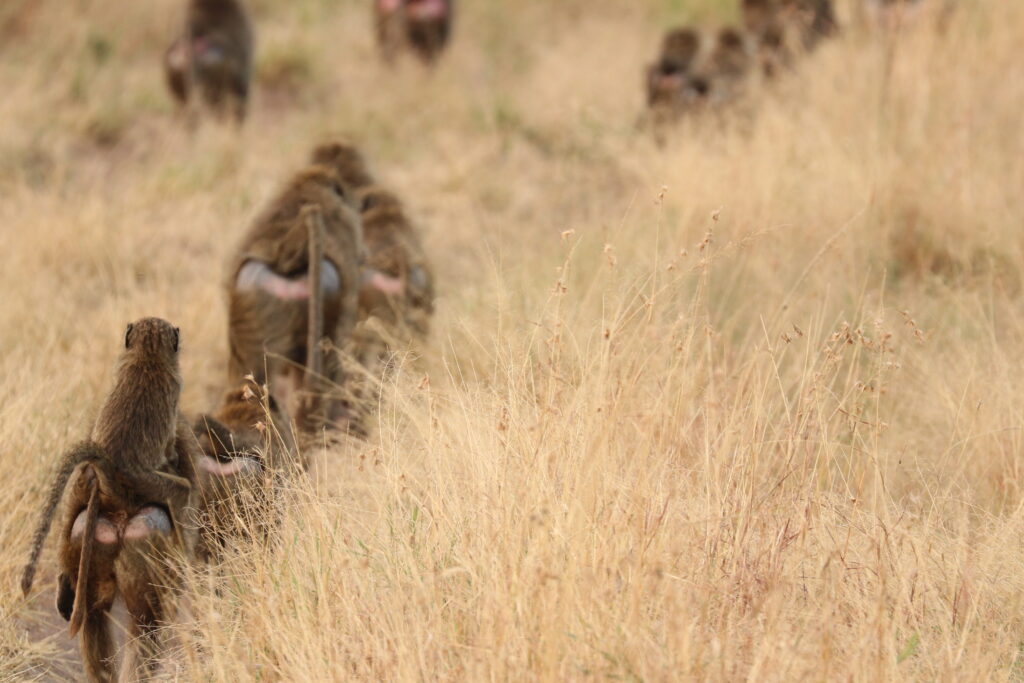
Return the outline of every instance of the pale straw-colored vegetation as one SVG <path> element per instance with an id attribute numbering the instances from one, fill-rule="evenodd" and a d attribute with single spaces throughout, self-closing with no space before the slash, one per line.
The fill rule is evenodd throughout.
<path id="1" fill-rule="evenodd" d="M 685 19 L 726 20 L 736 15 L 732 0 L 462 0 L 454 45 L 433 75 L 409 63 L 393 74 L 377 62 L 364 1 L 253 0 L 260 40 L 259 80 L 251 119 L 240 133 L 211 124 L 188 134 L 164 90 L 158 63 L 180 13 L 178 0 L 4 0 L 0 19 L 0 678 L 58 680 L 77 669 L 73 643 L 52 606 L 52 564 L 26 602 L 16 582 L 48 471 L 63 447 L 84 436 L 106 388 L 125 322 L 144 315 L 162 315 L 182 327 L 186 410 L 209 410 L 223 388 L 227 318 L 221 288 L 227 256 L 253 214 L 318 141 L 340 132 L 356 139 L 414 213 L 440 277 L 433 335 L 388 379 L 372 437 L 316 453 L 315 480 L 296 479 L 274 542 L 239 545 L 220 565 L 196 573 L 175 624 L 167 677 L 198 681 L 457 680 L 1012 680 L 1024 677 L 1024 444 L 1022 234 L 1024 227 L 1024 4 L 1016 0 L 963 0 L 943 32 L 926 18 L 894 35 L 859 28 L 843 3 L 844 34 L 720 117 L 683 123 L 662 148 L 635 127 L 643 102 L 639 78 L 664 28 Z"/>

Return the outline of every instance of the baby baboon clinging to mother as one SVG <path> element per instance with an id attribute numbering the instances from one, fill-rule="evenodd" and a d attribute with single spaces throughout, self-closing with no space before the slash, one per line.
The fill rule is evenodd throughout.
<path id="1" fill-rule="evenodd" d="M 646 75 L 647 103 L 657 123 L 673 119 L 686 112 L 718 106 L 733 100 L 739 95 L 755 64 L 754 44 L 742 31 L 732 27 L 726 27 L 713 31 L 687 27 L 682 27 L 670 31 L 664 38 L 660 54 L 656 62 L 648 67 Z"/>
<path id="2" fill-rule="evenodd" d="M 374 15 L 378 40 L 382 54 L 387 62 L 392 63 L 400 51 L 408 49 L 418 56 L 422 61 L 429 64 L 437 59 L 449 40 L 454 10 L 454 0 L 374 0 Z"/>
<path id="3" fill-rule="evenodd" d="M 246 116 L 253 61 L 253 30 L 242 0 L 189 0 L 183 33 L 166 51 L 164 61 L 168 86 L 173 96 L 182 105 L 189 105 L 195 96 L 200 97 L 205 105 L 221 116 L 228 115 L 240 123 Z"/>
<path id="4" fill-rule="evenodd" d="M 307 388 L 307 364 L 315 367 L 321 345 L 309 342 L 311 325 L 322 325 L 323 337 L 336 347 L 347 339 L 356 322 L 360 267 L 364 259 L 361 220 L 348 201 L 346 191 L 334 170 L 325 166 L 311 166 L 294 177 L 253 223 L 233 257 L 228 286 L 229 308 L 229 386 L 240 387 L 250 374 L 258 385 L 269 384 L 270 392 L 288 414 L 296 415 L 300 424 L 341 417 L 340 404 L 328 403 L 326 413 L 313 419 L 307 406 L 298 405 L 298 392 Z M 334 354 L 329 355 L 322 373 L 327 380 L 340 384 L 341 376 Z M 312 262 L 309 254 L 317 245 L 310 237 L 313 228 L 322 233 L 323 257 Z"/>
<path id="5" fill-rule="evenodd" d="M 178 361 L 179 331 L 164 320 L 149 317 L 128 325 L 113 388 L 100 411 L 90 439 L 63 455 L 35 533 L 31 553 L 22 578 L 22 591 L 27 594 L 31 589 L 35 568 L 57 505 L 65 499 L 59 551 L 57 610 L 71 622 L 72 635 L 81 631 L 80 645 L 87 672 L 94 681 L 115 679 L 114 651 L 107 611 L 118 593 L 124 597 L 129 613 L 129 651 L 136 647 L 151 655 L 156 650 L 156 624 L 165 617 L 159 586 L 167 586 L 166 577 L 156 580 L 154 563 L 135 561 L 119 566 L 120 555 L 127 547 L 154 560 L 151 550 L 165 551 L 176 548 L 189 555 L 194 545 L 192 466 L 194 437 L 177 409 L 182 386 Z M 128 660 L 134 666 L 150 658 L 132 651 Z M 69 497 L 63 494 L 74 477 Z M 132 668 L 132 676 L 142 672 Z"/>

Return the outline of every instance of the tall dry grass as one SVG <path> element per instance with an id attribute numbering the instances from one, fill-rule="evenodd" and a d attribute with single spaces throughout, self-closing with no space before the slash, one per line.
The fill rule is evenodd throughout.
<path id="1" fill-rule="evenodd" d="M 52 611 L 49 581 L 26 603 L 15 588 L 46 473 L 62 448 L 85 433 L 107 383 L 123 324 L 140 315 L 165 316 L 183 328 L 187 409 L 206 410 L 220 392 L 226 352 L 222 266 L 249 219 L 316 141 L 340 131 L 355 136 L 421 222 L 442 288 L 432 338 L 389 380 L 371 440 L 318 453 L 316 482 L 295 482 L 278 536 L 270 545 L 241 545 L 219 565 L 194 575 L 166 675 L 204 681 L 676 679 L 748 680 L 1021 679 L 1024 399 L 1018 380 L 1024 345 L 1021 232 L 1024 225 L 1023 4 L 1006 0 L 964 0 L 944 32 L 925 19 L 893 38 L 846 22 L 845 33 L 721 120 L 685 122 L 662 149 L 634 129 L 642 101 L 638 80 L 662 29 L 674 20 L 730 17 L 731 2 L 465 0 L 453 49 L 432 76 L 410 66 L 390 74 L 376 62 L 363 2 L 257 1 L 261 83 L 251 121 L 239 135 L 210 125 L 189 136 L 174 117 L 157 69 L 179 2 L 16 0 L 0 8 L 0 292 L 0 678 L 55 679 L 74 669 L 73 646 Z"/>

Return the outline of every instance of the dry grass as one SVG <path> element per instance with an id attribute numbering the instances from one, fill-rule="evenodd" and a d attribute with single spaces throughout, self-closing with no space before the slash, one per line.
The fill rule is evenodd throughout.
<path id="1" fill-rule="evenodd" d="M 273 545 L 244 547 L 195 583 L 171 676 L 208 681 L 671 679 L 754 680 L 1021 679 L 1024 398 L 1017 385 L 1024 346 L 1020 231 L 1024 223 L 1024 86 L 1020 42 L 1024 3 L 1008 0 L 964 0 L 945 34 L 923 21 L 894 41 L 852 28 L 727 120 L 685 124 L 663 149 L 635 131 L 641 70 L 666 22 L 693 16 L 726 17 L 728 1 L 465 0 L 453 51 L 430 77 L 412 67 L 391 75 L 376 63 L 363 2 L 256 1 L 266 83 L 241 134 L 208 126 L 190 137 L 174 118 L 157 69 L 179 2 L 16 0 L 0 9 L 0 292 L 0 549 L 0 679 L 55 678 L 70 643 L 52 612 L 49 580 L 29 605 L 15 587 L 45 475 L 61 448 L 85 433 L 108 379 L 123 324 L 144 314 L 165 316 L 183 328 L 187 409 L 206 410 L 218 395 L 225 362 L 225 314 L 219 286 L 228 253 L 255 211 L 316 141 L 335 132 L 352 133 L 416 211 L 442 280 L 433 338 L 390 383 L 373 439 L 322 454 L 316 486 L 299 485 Z"/>

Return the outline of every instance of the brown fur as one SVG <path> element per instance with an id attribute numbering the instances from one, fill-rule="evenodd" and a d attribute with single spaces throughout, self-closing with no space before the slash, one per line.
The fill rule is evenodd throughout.
<path id="1" fill-rule="evenodd" d="M 742 0 L 741 5 L 742 22 L 745 29 L 757 40 L 767 72 L 771 75 L 774 67 L 788 65 L 799 52 L 812 49 L 823 39 L 837 33 L 838 27 L 832 0 Z"/>
<path id="2" fill-rule="evenodd" d="M 323 223 L 323 266 L 333 279 L 331 286 L 323 286 L 322 321 L 325 339 L 338 346 L 351 334 L 357 315 L 360 265 L 364 257 L 361 220 L 349 204 L 340 180 L 331 168 L 314 166 L 298 174 L 256 219 L 236 252 L 228 285 L 229 303 L 229 386 L 240 386 L 248 375 L 253 376 L 257 384 L 269 384 L 271 393 L 290 412 L 296 412 L 289 399 L 292 392 L 306 388 L 305 367 L 310 357 L 308 345 L 310 301 L 308 292 L 320 290 L 309 286 L 310 252 L 308 206 L 317 207 Z M 328 362 L 323 373 L 332 381 L 341 382 L 340 371 L 336 363 Z M 246 269 L 262 268 L 258 285 L 245 285 Z M 271 286 L 304 289 L 306 293 L 288 297 Z"/>
<path id="3" fill-rule="evenodd" d="M 352 191 L 357 191 L 373 184 L 375 180 L 363 155 L 356 146 L 351 143 L 342 141 L 337 141 L 320 145 L 313 152 L 311 156 L 311 164 L 326 166 L 333 169 L 346 187 Z"/>
<path id="4" fill-rule="evenodd" d="M 360 292 L 360 320 L 375 316 L 391 324 L 400 323 L 421 336 L 428 334 L 429 318 L 433 314 L 434 277 L 418 234 L 409 220 L 399 199 L 391 192 L 379 186 L 369 186 L 360 193 L 364 236 L 368 255 L 364 275 L 364 284 Z M 371 278 L 378 273 L 399 281 L 404 291 L 401 295 L 389 294 L 373 286 Z"/>
<path id="5" fill-rule="evenodd" d="M 745 33 L 735 28 L 727 27 L 715 31 L 703 30 L 691 27 L 673 29 L 665 36 L 659 58 L 647 70 L 646 78 L 648 106 L 663 118 L 672 118 L 686 111 L 720 105 L 731 101 L 738 96 L 755 63 L 753 44 Z"/>
<path id="6" fill-rule="evenodd" d="M 248 529 L 239 528 L 237 511 L 242 507 L 256 514 L 255 522 L 259 521 L 272 497 L 275 481 L 287 474 L 296 456 L 296 446 L 287 417 L 271 396 L 263 396 L 259 388 L 249 382 L 245 386 L 227 393 L 214 415 L 202 415 L 196 421 L 194 428 L 201 450 L 195 468 L 201 502 L 200 511 L 203 522 L 199 556 L 207 560 L 232 537 L 244 534 Z"/>
<path id="7" fill-rule="evenodd" d="M 32 551 L 22 577 L 22 589 L 27 595 L 33 582 L 35 567 L 58 503 L 66 497 L 59 553 L 60 574 L 57 603 L 59 612 L 70 620 L 73 634 L 81 628 L 81 650 L 90 676 L 95 680 L 109 680 L 114 676 L 113 651 L 105 614 L 118 591 L 129 601 L 146 601 L 147 597 L 128 593 L 124 582 L 132 580 L 112 569 L 126 525 L 143 506 L 156 504 L 166 509 L 175 543 L 188 554 L 194 546 L 191 513 L 193 501 L 191 435 L 177 409 L 182 386 L 178 362 L 179 331 L 164 320 L 148 317 L 129 325 L 125 337 L 125 348 L 118 363 L 113 389 L 100 411 L 90 440 L 77 446 L 63 456 L 34 537 Z M 118 538 L 113 543 L 96 543 L 99 521 Z M 82 514 L 85 527 L 80 535 L 71 533 Z M 63 496 L 71 475 L 76 475 L 70 496 Z"/>
<path id="8" fill-rule="evenodd" d="M 375 10 L 374 16 L 378 41 L 384 59 L 389 63 L 393 62 L 401 51 L 409 50 L 425 63 L 430 64 L 436 61 L 449 41 L 454 14 L 454 0 L 443 0 L 444 12 L 438 12 L 436 16 L 422 17 L 419 8 L 434 5 L 437 0 L 375 0 L 374 6 Z"/>
<path id="9" fill-rule="evenodd" d="M 186 20 L 182 36 L 174 41 L 165 55 L 165 69 L 168 85 L 175 99 L 184 104 L 190 103 L 195 92 L 206 106 L 221 116 L 229 116 L 239 123 L 246 117 L 252 71 L 254 48 L 253 29 L 247 12 L 241 0 L 190 0 L 186 13 Z"/>

